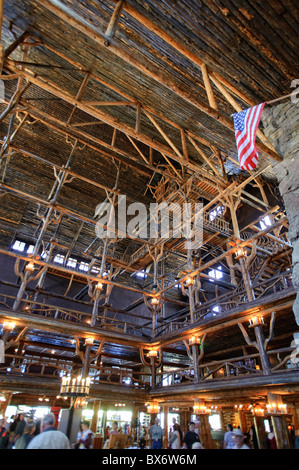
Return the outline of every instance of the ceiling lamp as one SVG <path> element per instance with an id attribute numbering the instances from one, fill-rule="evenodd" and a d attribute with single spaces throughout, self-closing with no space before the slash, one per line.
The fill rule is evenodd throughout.
<path id="1" fill-rule="evenodd" d="M 159 401 L 155 401 L 151 402 L 151 403 L 147 405 L 147 412 L 150 414 L 158 414 L 160 412 L 160 408 L 158 402 Z"/>
<path id="2" fill-rule="evenodd" d="M 186 287 L 190 287 L 190 286 L 194 285 L 194 278 L 190 276 L 189 275 L 185 281 L 185 285 Z"/>
<path id="3" fill-rule="evenodd" d="M 100 281 L 98 281 L 95 287 L 96 290 L 99 291 L 103 290 L 103 283 Z"/>
<path id="4" fill-rule="evenodd" d="M 240 247 L 236 249 L 235 253 L 235 257 L 237 260 L 241 258 L 245 258 L 247 257 L 247 253 L 245 249 L 241 247 Z"/>
<path id="5" fill-rule="evenodd" d="M 89 395 L 90 383 L 90 379 L 88 376 L 86 379 L 79 376 L 76 378 L 72 378 L 69 376 L 62 378 L 61 388 L 60 391 L 60 395 L 66 397 L 85 397 Z"/>
<path id="6" fill-rule="evenodd" d="M 204 403 L 200 402 L 200 400 L 196 398 L 195 397 L 193 407 L 194 413 L 195 415 L 206 414 L 204 415 L 209 414 L 211 413 L 211 409 L 207 407 Z"/>
<path id="7" fill-rule="evenodd" d="M 152 297 L 151 302 L 151 303 L 153 306 L 157 306 L 158 305 L 160 301 L 159 297 Z"/>
<path id="8" fill-rule="evenodd" d="M 31 260 L 30 263 L 29 261 L 25 267 L 25 271 L 28 272 L 32 273 L 34 271 L 35 267 L 33 262 Z"/>

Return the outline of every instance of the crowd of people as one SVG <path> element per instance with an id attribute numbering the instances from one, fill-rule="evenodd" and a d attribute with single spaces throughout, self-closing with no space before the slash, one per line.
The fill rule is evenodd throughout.
<path id="1" fill-rule="evenodd" d="M 69 440 L 65 434 L 57 429 L 55 415 L 51 413 L 46 414 L 41 421 L 35 421 L 30 418 L 26 419 L 24 415 L 21 413 L 15 416 L 12 416 L 10 420 L 0 420 L 0 449 L 69 449 L 71 448 Z"/>
<path id="2" fill-rule="evenodd" d="M 89 429 L 89 425 L 88 421 L 83 421 L 78 432 L 76 442 L 71 445 L 67 436 L 62 432 L 57 429 L 55 415 L 51 413 L 46 414 L 41 421 L 35 421 L 29 418 L 26 420 L 24 414 L 20 413 L 9 420 L 4 419 L 0 419 L 0 449 L 88 449 L 92 448 L 93 438 L 93 432 Z M 191 422 L 187 431 L 183 433 L 178 422 L 174 419 L 168 438 L 168 449 L 204 449 L 201 438 L 198 422 Z M 239 427 L 234 429 L 232 425 L 228 423 L 221 447 L 224 449 L 259 449 L 254 426 L 250 427 L 249 431 L 245 434 Z M 140 436 L 138 448 L 142 449 L 150 445 L 152 449 L 162 449 L 165 444 L 165 433 L 159 423 L 159 419 L 156 418 L 153 425 L 148 428 L 143 426 Z M 277 449 L 274 432 L 271 428 L 265 443 L 265 447 L 269 449 Z M 105 436 L 107 444 L 111 435 L 121 433 L 116 420 Z M 294 437 L 294 448 L 299 448 L 299 435 Z"/>
<path id="3" fill-rule="evenodd" d="M 199 421 L 191 422 L 187 431 L 183 433 L 179 424 L 178 424 L 174 418 L 173 425 L 170 430 L 168 438 L 168 449 L 204 449 L 199 428 Z M 253 424 L 245 434 L 239 427 L 234 429 L 232 424 L 228 424 L 222 442 L 220 442 L 220 448 L 227 449 L 259 449 L 257 437 Z M 150 428 L 148 432 L 151 442 L 152 449 L 160 449 L 163 447 L 164 437 L 164 432 L 162 428 L 159 424 L 158 418 L 156 418 L 154 423 Z M 267 449 L 277 449 L 277 446 L 275 436 L 272 428 L 270 425 L 270 430 L 267 434 L 263 447 Z M 299 448 L 299 433 L 296 437 L 294 434 L 293 445 L 294 448 Z"/>

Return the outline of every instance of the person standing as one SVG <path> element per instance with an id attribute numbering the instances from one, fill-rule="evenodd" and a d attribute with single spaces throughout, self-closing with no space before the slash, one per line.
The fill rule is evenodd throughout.
<path id="1" fill-rule="evenodd" d="M 227 431 L 224 436 L 224 446 L 223 444 L 224 449 L 233 449 L 235 444 L 233 432 L 233 426 L 230 424 L 228 424 L 227 427 Z"/>
<path id="2" fill-rule="evenodd" d="M 182 434 L 180 427 L 176 422 L 173 427 L 173 433 L 172 433 L 169 441 L 169 445 L 171 449 L 181 449 L 182 445 L 182 439 L 183 441 Z"/>
<path id="3" fill-rule="evenodd" d="M 26 424 L 25 418 L 23 413 L 19 414 L 19 420 L 17 425 L 15 429 L 14 444 L 18 438 L 23 434 Z"/>
<path id="4" fill-rule="evenodd" d="M 189 426 L 189 430 L 185 435 L 183 441 L 183 447 L 186 449 L 192 449 L 192 445 L 196 442 L 200 442 L 200 440 L 199 436 L 197 432 L 195 432 L 195 423 L 193 422 L 191 422 Z"/>
<path id="5" fill-rule="evenodd" d="M 149 433 L 151 437 L 152 441 L 152 449 L 162 449 L 163 437 L 163 430 L 159 424 L 159 419 L 157 418 L 155 418 L 155 424 L 150 427 Z"/>
<path id="6" fill-rule="evenodd" d="M 42 418 L 41 425 L 41 430 L 40 434 L 34 437 L 28 444 L 27 449 L 71 449 L 69 440 L 66 435 L 55 427 L 55 417 L 53 413 L 49 413 Z"/>
<path id="7" fill-rule="evenodd" d="M 82 431 L 78 441 L 79 447 L 77 448 L 82 449 L 88 449 L 92 448 L 92 442 L 93 434 L 91 430 L 89 429 L 89 425 L 88 421 L 83 421 L 82 424 Z"/>
<path id="8" fill-rule="evenodd" d="M 242 429 L 235 429 L 233 432 L 234 439 L 235 443 L 233 449 L 250 449 L 248 445 L 244 443 L 245 437 L 245 436 L 241 430 Z"/>
<path id="9" fill-rule="evenodd" d="M 34 438 L 34 434 L 36 429 L 36 426 L 34 421 L 28 421 L 25 426 L 25 428 L 23 434 L 16 440 L 15 445 L 15 449 L 26 449 L 30 441 Z"/>
<path id="10" fill-rule="evenodd" d="M 8 431 L 4 424 L 5 424 L 5 420 L 1 418 L 0 423 L 0 449 L 5 449 L 7 448 L 9 435 Z"/>

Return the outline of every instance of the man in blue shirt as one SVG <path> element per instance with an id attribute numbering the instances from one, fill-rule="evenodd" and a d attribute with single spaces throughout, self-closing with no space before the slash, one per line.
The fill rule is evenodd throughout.
<path id="1" fill-rule="evenodd" d="M 160 425 L 159 424 L 159 419 L 157 418 L 155 418 L 155 424 L 150 427 L 149 433 L 151 437 L 152 441 L 152 449 L 160 449 L 162 448 L 163 438 L 163 431 Z"/>

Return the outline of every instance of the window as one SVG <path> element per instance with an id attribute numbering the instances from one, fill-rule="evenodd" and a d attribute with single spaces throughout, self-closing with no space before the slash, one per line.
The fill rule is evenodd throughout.
<path id="1" fill-rule="evenodd" d="M 32 254 L 34 250 L 34 245 L 29 245 L 28 249 L 27 250 L 27 254 Z"/>
<path id="2" fill-rule="evenodd" d="M 213 316 L 217 316 L 215 315 L 220 312 L 220 307 L 219 306 L 215 306 L 212 310 L 213 310 Z"/>
<path id="3" fill-rule="evenodd" d="M 63 264 L 65 259 L 66 258 L 62 255 L 59 254 L 54 257 L 54 262 L 59 264 Z"/>
<path id="4" fill-rule="evenodd" d="M 89 267 L 88 263 L 82 262 L 81 262 L 79 266 L 79 270 L 81 270 L 87 272 L 89 268 Z"/>
<path id="5" fill-rule="evenodd" d="M 67 267 L 75 268 L 77 264 L 77 260 L 72 258 L 69 258 L 67 262 Z"/>
<path id="6" fill-rule="evenodd" d="M 218 268 L 210 270 L 208 273 L 208 275 L 216 279 L 221 279 L 223 277 L 222 268 L 220 265 Z M 210 282 L 214 282 L 211 278 L 210 281 Z"/>
<path id="7" fill-rule="evenodd" d="M 272 225 L 271 220 L 269 216 L 267 216 L 260 221 L 260 226 L 262 230 L 263 230 L 267 228 L 267 226 L 271 226 Z"/>
<path id="8" fill-rule="evenodd" d="M 214 210 L 209 213 L 209 220 L 212 221 L 217 217 L 221 217 L 223 215 L 224 211 L 224 206 L 217 206 Z"/>
<path id="9" fill-rule="evenodd" d="M 137 271 L 136 276 L 142 278 L 146 278 L 147 276 L 144 270 L 138 272 Z"/>
<path id="10" fill-rule="evenodd" d="M 93 267 L 91 271 L 91 273 L 96 273 L 97 275 L 100 271 L 100 268 L 94 267 Z"/>
<path id="11" fill-rule="evenodd" d="M 217 414 L 211 414 L 208 419 L 212 430 L 221 430 L 221 425 L 220 416 Z"/>
<path id="12" fill-rule="evenodd" d="M 13 249 L 21 252 L 24 251 L 25 247 L 25 243 L 23 242 L 21 242 L 17 240 L 14 243 L 14 244 L 12 248 Z"/>

